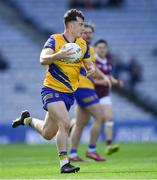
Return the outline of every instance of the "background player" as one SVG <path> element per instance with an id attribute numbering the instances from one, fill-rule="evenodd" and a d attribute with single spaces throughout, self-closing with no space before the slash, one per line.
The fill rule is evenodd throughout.
<path id="1" fill-rule="evenodd" d="M 79 87 L 75 93 L 74 92 L 75 96 L 78 106 L 77 104 L 76 115 L 76 119 L 74 127 L 72 128 L 71 139 L 71 143 L 70 160 L 73 161 L 84 161 L 78 156 L 77 151 L 78 145 L 80 140 L 83 129 L 86 125 L 91 114 L 93 116 L 95 120 L 92 126 L 90 133 L 90 137 L 88 149 L 86 153 L 86 156 L 97 161 L 104 161 L 105 159 L 106 158 L 100 156 L 96 151 L 96 143 L 98 138 L 102 123 L 103 120 L 104 122 L 104 114 L 101 110 L 101 106 L 99 102 L 99 100 L 96 94 L 94 85 L 92 79 L 92 77 L 87 77 L 86 74 L 85 69 L 82 65 L 81 72 L 79 79 Z M 83 39 L 85 39 L 88 44 L 91 44 L 93 38 L 94 28 L 92 24 L 85 23 L 85 30 L 83 34 Z M 94 50 L 92 46 L 90 46 L 90 52 L 91 58 L 93 61 L 95 60 L 94 55 Z M 100 71 L 100 70 L 96 69 L 96 75 L 102 77 L 100 78 L 105 78 L 105 74 L 104 76 Z M 108 79 L 103 79 L 104 84 L 108 85 L 109 81 L 106 80 Z"/>
<path id="2" fill-rule="evenodd" d="M 118 151 L 119 147 L 118 145 L 112 145 L 113 126 L 114 126 L 112 108 L 112 104 L 110 94 L 110 89 L 109 87 L 104 85 L 103 80 L 103 79 L 97 77 L 96 76 L 94 80 L 96 92 L 100 100 L 101 106 L 102 104 L 103 111 L 105 114 L 105 137 L 107 146 L 106 151 L 106 152 L 108 155 Z M 108 76 L 112 84 L 112 85 L 116 85 L 120 87 L 123 87 L 123 82 L 120 80 L 115 79 L 112 75 L 112 67 L 113 69 L 112 62 L 107 58 L 108 52 L 108 44 L 105 40 L 101 39 L 102 40 L 98 40 L 95 44 L 95 51 L 96 55 L 95 56 L 96 60 L 96 64 L 99 69 L 106 75 Z"/>
<path id="3" fill-rule="evenodd" d="M 68 61 L 69 56 L 72 55 L 71 50 L 63 50 L 62 48 L 66 43 L 73 42 L 77 43 L 81 47 L 82 51 L 82 55 L 80 60 L 83 60 L 86 66 L 89 73 L 94 73 L 94 67 L 92 61 L 91 63 L 89 52 L 89 48 L 86 43 L 81 37 L 84 29 L 84 16 L 81 11 L 75 9 L 71 9 L 65 13 L 64 18 L 65 30 L 63 34 L 55 34 L 51 36 L 45 44 L 40 56 L 40 63 L 47 66 L 46 77 L 44 81 L 44 86 L 41 93 L 44 107 L 45 110 L 47 110 L 46 116 L 44 121 L 30 117 L 30 115 L 28 111 L 23 112 L 20 118 L 15 120 L 12 125 L 14 128 L 20 125 L 29 125 L 38 131 L 45 139 L 50 140 L 56 135 L 56 143 L 59 153 L 60 162 L 61 166 L 61 173 L 69 173 L 79 171 L 79 167 L 72 166 L 69 161 L 67 155 L 67 134 L 69 127 L 69 118 L 68 111 L 73 103 L 73 92 L 78 88 L 78 82 L 80 71 L 81 62 L 74 64 L 68 64 L 64 61 Z M 62 110 L 62 113 L 59 111 Z"/>

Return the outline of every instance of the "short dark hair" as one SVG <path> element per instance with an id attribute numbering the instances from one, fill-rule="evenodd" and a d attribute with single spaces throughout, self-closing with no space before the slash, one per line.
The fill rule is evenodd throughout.
<path id="1" fill-rule="evenodd" d="M 108 46 L 108 42 L 107 41 L 103 39 L 100 39 L 96 41 L 94 45 L 95 47 L 99 44 L 102 43 Z"/>
<path id="2" fill-rule="evenodd" d="M 96 31 L 95 30 L 95 28 L 94 24 L 87 22 L 85 24 L 84 22 L 84 27 L 87 28 L 91 28 L 92 32 Z"/>
<path id="3" fill-rule="evenodd" d="M 80 11 L 76 9 L 71 9 L 67 11 L 64 16 L 64 23 L 66 24 L 71 21 L 77 21 L 77 17 L 80 17 L 84 22 L 84 18 L 85 19 L 83 14 L 82 11 Z"/>

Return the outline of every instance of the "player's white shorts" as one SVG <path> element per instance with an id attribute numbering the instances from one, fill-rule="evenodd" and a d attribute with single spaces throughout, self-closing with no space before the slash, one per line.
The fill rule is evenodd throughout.
<path id="1" fill-rule="evenodd" d="M 112 105 L 111 97 L 110 96 L 106 96 L 99 99 L 100 100 L 100 104 L 105 105 Z"/>

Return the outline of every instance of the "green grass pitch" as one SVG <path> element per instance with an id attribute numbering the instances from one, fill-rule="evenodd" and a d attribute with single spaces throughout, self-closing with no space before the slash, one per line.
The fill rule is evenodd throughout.
<path id="1" fill-rule="evenodd" d="M 8 179 L 13 178 L 24 179 L 37 179 L 41 178 L 46 179 L 60 179 L 58 178 L 67 179 L 157 179 L 157 144 L 153 143 L 145 144 L 120 144 L 120 151 L 110 156 L 107 156 L 107 162 L 97 162 L 90 160 L 86 162 L 74 163 L 75 165 L 79 165 L 81 168 L 80 172 L 73 174 L 59 174 L 59 163 L 55 145 L 1 145 L 0 146 L 0 179 Z M 105 156 L 104 149 L 106 147 L 102 144 L 98 144 L 98 152 Z M 84 153 L 86 149 L 87 145 L 80 145 L 80 153 L 81 157 L 84 157 Z"/>

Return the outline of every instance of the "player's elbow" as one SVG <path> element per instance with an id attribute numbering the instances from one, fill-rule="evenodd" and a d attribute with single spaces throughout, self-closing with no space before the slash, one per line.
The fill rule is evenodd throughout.
<path id="1" fill-rule="evenodd" d="M 42 65 L 46 65 L 46 62 L 44 58 L 42 57 L 40 57 L 40 64 Z"/>

